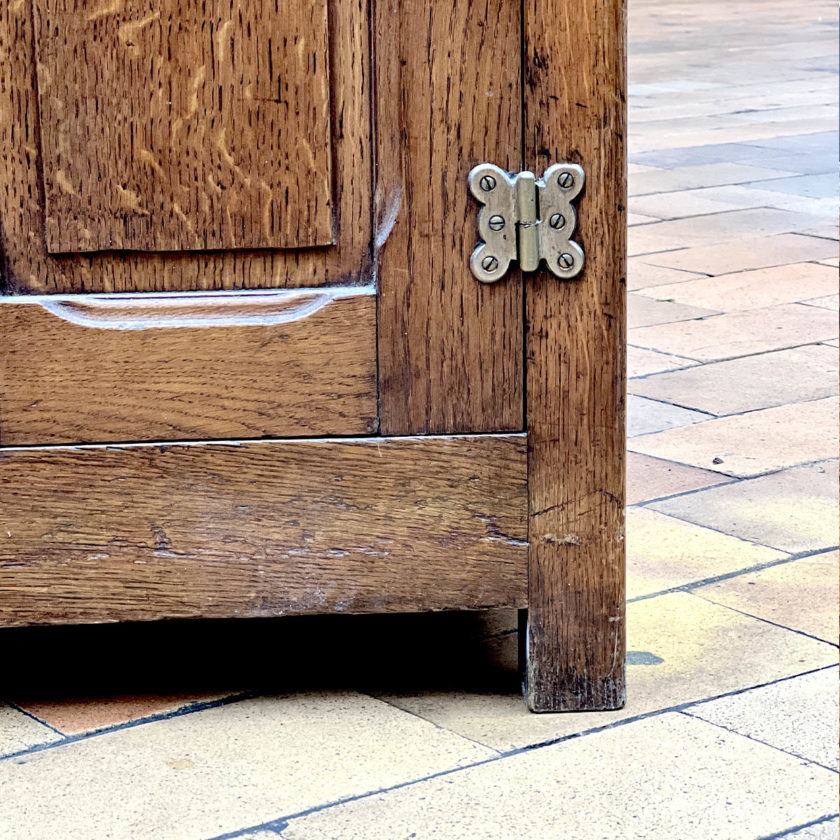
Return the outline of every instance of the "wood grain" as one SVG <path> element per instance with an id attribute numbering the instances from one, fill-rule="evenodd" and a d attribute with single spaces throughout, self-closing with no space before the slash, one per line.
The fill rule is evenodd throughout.
<path id="1" fill-rule="evenodd" d="M 520 54 L 520 5 L 518 0 L 455 0 L 449 3 L 431 3 L 424 0 L 375 0 L 377 137 L 376 232 L 381 287 L 379 341 L 382 430 L 392 434 L 522 430 L 522 284 L 516 273 L 492 287 L 475 281 L 469 270 L 469 257 L 477 242 L 477 206 L 469 194 L 466 175 L 474 165 L 485 160 L 510 169 L 518 169 L 521 161 Z"/>
<path id="2" fill-rule="evenodd" d="M 0 450 L 0 506 L 4 514 L 0 544 L 0 625 L 159 619 L 166 617 L 276 616 L 294 613 L 414 611 L 524 605 L 527 585 L 525 440 L 521 436 L 331 440 L 221 444 Z"/>
<path id="3" fill-rule="evenodd" d="M 330 117 L 327 0 L 202 0 L 121 0 L 117 3 L 82 0 L 35 0 L 36 56 L 46 208 L 47 249 L 53 253 L 111 250 L 166 251 L 246 248 L 291 248 L 332 244 Z"/>
<path id="4" fill-rule="evenodd" d="M 4 445 L 34 445 L 63 443 L 364 434 L 377 429 L 376 344 L 376 302 L 373 288 L 144 296 L 65 296 L 0 298 L 0 442 Z"/>
<path id="5" fill-rule="evenodd" d="M 526 161 L 538 173 L 557 161 L 582 164 L 588 180 L 579 204 L 577 240 L 586 252 L 586 265 L 579 280 L 563 282 L 542 271 L 527 284 L 527 424 L 529 440 L 530 567 L 526 680 L 528 705 L 536 711 L 620 708 L 625 698 L 624 550 L 625 320 L 625 0 L 525 0 L 525 87 Z"/>
<path id="6" fill-rule="evenodd" d="M 367 0 L 328 0 L 332 116 L 333 186 L 336 245 L 295 251 L 284 250 L 183 252 L 111 252 L 54 256 L 47 254 L 37 93 L 32 3 L 25 0 L 0 3 L 0 183 L 0 281 L 6 293 L 64 293 L 277 288 L 297 288 L 370 283 L 372 278 L 371 244 L 372 167 L 371 138 L 369 10 Z"/>

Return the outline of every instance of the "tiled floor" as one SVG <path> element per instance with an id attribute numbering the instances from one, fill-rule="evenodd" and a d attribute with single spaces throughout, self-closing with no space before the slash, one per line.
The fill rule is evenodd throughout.
<path id="1" fill-rule="evenodd" d="M 621 712 L 529 716 L 517 687 L 515 616 L 505 613 L 209 623 L 154 627 L 44 629 L 5 632 L 3 673 L 10 691 L 0 719 L 0 840 L 157 840 L 375 838 L 647 840 L 838 839 L 837 564 L 837 128 L 836 5 L 825 0 L 630 0 L 631 225 L 628 539 L 629 703 Z"/>

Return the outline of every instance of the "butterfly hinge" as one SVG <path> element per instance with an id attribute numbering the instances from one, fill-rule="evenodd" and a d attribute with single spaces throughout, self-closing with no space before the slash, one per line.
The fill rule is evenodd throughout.
<path id="1" fill-rule="evenodd" d="M 557 278 L 571 279 L 579 275 L 584 265 L 584 252 L 579 245 L 571 240 L 576 227 L 576 216 L 572 202 L 583 189 L 585 177 L 582 167 L 570 163 L 555 164 L 548 168 L 539 180 L 529 171 L 511 174 L 492 164 L 482 162 L 470 171 L 468 181 L 472 195 L 483 205 L 478 213 L 478 227 L 481 240 L 471 256 L 470 267 L 475 278 L 484 283 L 495 283 L 506 274 L 511 262 L 517 261 L 522 271 L 536 271 L 542 261 Z"/>

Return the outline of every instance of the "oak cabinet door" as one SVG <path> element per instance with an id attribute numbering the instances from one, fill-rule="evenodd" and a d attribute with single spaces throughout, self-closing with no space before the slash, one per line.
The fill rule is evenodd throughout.
<path id="1" fill-rule="evenodd" d="M 467 265 L 476 237 L 475 208 L 465 187 L 467 171 L 480 159 L 517 169 L 522 153 L 520 6 L 516 2 L 371 4 L 366 0 L 25 0 L 0 6 L 0 244 L 3 296 L 0 300 L 0 446 L 336 435 L 520 431 L 523 426 L 521 281 L 515 276 L 493 288 L 474 282 Z M 494 42 L 493 69 L 481 54 Z"/>
<path id="2" fill-rule="evenodd" d="M 0 7 L 0 226 L 3 296 L 0 300 L 0 445 L 368 434 L 378 429 L 376 366 L 376 299 L 370 253 L 372 189 L 370 42 L 366 3 L 280 0 L 29 0 Z"/>

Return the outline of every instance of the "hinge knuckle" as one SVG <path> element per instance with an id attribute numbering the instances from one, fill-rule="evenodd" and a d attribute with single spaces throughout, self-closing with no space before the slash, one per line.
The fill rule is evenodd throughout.
<path id="1" fill-rule="evenodd" d="M 471 256 L 470 267 L 475 278 L 486 283 L 496 282 L 506 274 L 511 262 L 517 261 L 521 270 L 528 272 L 537 271 L 542 261 L 557 278 L 572 279 L 580 274 L 584 263 L 584 253 L 581 247 L 571 239 L 575 231 L 576 217 L 572 201 L 580 195 L 585 182 L 584 169 L 577 164 L 563 163 L 551 165 L 540 179 L 528 171 L 511 174 L 492 164 L 482 163 L 472 169 L 467 178 L 471 193 L 482 206 L 478 215 L 478 227 L 481 240 Z"/>

